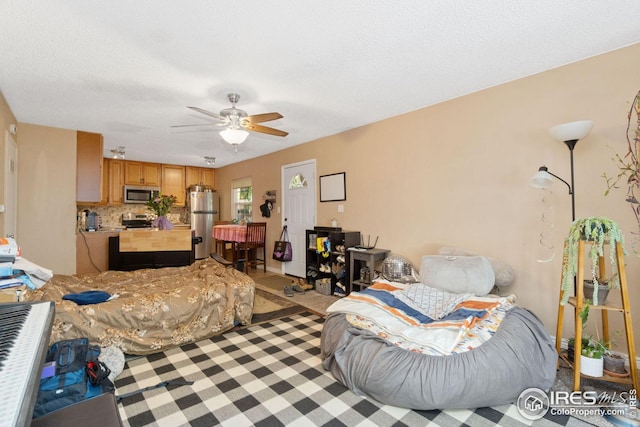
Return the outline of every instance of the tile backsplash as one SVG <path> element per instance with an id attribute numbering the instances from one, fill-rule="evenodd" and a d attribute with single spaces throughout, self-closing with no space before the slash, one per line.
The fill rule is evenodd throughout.
<path id="1" fill-rule="evenodd" d="M 153 212 L 144 205 L 140 204 L 126 204 L 122 206 L 85 206 L 77 205 L 77 211 L 79 212 L 86 209 L 95 212 L 99 215 L 101 227 L 116 228 L 121 227 L 122 214 L 128 213 L 147 214 L 152 214 Z M 189 219 L 186 213 L 186 208 L 174 207 L 167 216 L 172 223 L 188 223 Z"/>

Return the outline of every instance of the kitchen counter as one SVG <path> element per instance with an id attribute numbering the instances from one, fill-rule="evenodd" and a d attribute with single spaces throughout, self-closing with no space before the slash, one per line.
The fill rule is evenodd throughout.
<path id="1" fill-rule="evenodd" d="M 164 230 L 136 229 L 124 230 L 109 238 L 108 248 L 109 252 L 109 270 L 134 270 L 142 268 L 154 268 L 189 265 L 195 261 L 195 243 L 193 237 L 193 231 L 186 227 L 180 229 Z"/>
<path id="2" fill-rule="evenodd" d="M 95 273 L 108 270 L 108 247 L 108 237 L 120 235 L 118 231 L 102 229 L 101 231 L 89 232 L 85 231 L 77 233 L 76 240 L 76 274 Z"/>

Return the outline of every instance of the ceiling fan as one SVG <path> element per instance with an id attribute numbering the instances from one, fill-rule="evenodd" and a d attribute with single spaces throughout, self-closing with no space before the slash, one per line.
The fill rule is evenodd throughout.
<path id="1" fill-rule="evenodd" d="M 275 112 L 253 115 L 249 115 L 243 110 L 236 108 L 236 104 L 240 97 L 237 93 L 229 93 L 227 96 L 232 105 L 231 108 L 225 108 L 218 113 L 214 113 L 197 107 L 189 106 L 188 108 L 219 120 L 218 126 L 227 127 L 220 132 L 221 137 L 228 143 L 235 146 L 244 142 L 249 134 L 246 130 L 283 137 L 288 135 L 288 132 L 265 126 L 258 124 L 283 118 L 282 114 Z M 200 125 L 178 125 L 170 127 L 179 127 L 198 126 Z"/>

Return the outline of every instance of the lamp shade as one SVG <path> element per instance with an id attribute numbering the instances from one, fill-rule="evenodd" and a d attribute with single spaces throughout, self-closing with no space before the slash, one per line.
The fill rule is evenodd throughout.
<path id="1" fill-rule="evenodd" d="M 535 188 L 543 189 L 547 188 L 551 186 L 553 182 L 553 178 L 551 174 L 541 168 L 542 169 L 535 173 L 531 179 L 531 186 Z"/>
<path id="2" fill-rule="evenodd" d="M 583 138 L 588 135 L 592 128 L 593 124 L 592 120 L 583 120 L 581 121 L 575 121 L 555 126 L 549 129 L 550 136 L 556 140 L 561 142 L 578 140 Z"/>
<path id="3" fill-rule="evenodd" d="M 247 138 L 250 132 L 240 129 L 228 128 L 220 132 L 221 137 L 228 143 L 234 145 L 242 144 Z"/>

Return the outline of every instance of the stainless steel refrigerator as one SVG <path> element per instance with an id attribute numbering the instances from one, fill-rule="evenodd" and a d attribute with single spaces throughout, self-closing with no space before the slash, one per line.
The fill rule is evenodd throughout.
<path id="1" fill-rule="evenodd" d="M 208 186 L 202 185 L 192 185 L 187 190 L 186 199 L 187 207 L 187 211 L 190 216 L 190 220 L 191 230 L 194 230 L 194 236 L 198 242 L 195 246 L 195 258 L 200 259 L 207 258 L 212 251 L 212 228 L 216 221 L 219 221 L 219 196 L 215 190 Z"/>

